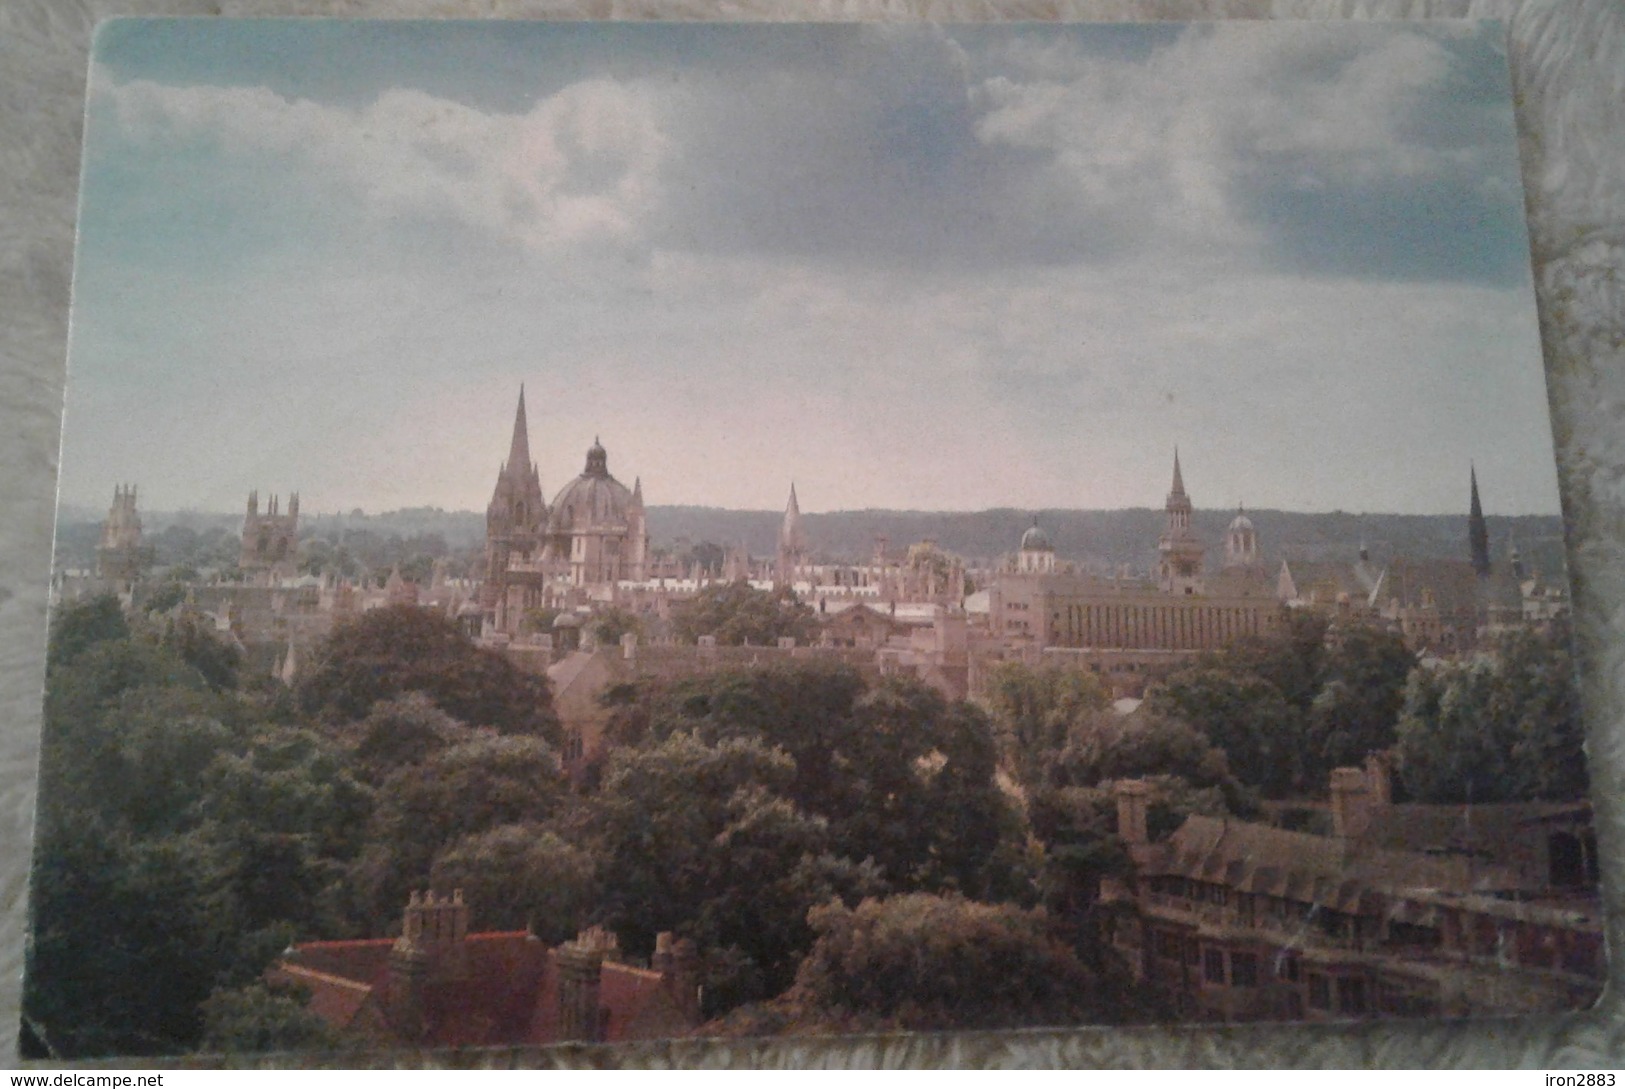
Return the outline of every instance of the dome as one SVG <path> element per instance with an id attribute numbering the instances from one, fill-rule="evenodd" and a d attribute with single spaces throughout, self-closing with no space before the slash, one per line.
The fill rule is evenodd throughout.
<path id="1" fill-rule="evenodd" d="M 1242 513 L 1238 513 L 1229 526 L 1229 531 L 1233 533 L 1239 531 L 1254 531 L 1253 523 Z"/>
<path id="2" fill-rule="evenodd" d="M 1035 523 L 1022 535 L 1020 547 L 1022 551 L 1053 551 L 1053 547 L 1044 531 Z"/>
<path id="3" fill-rule="evenodd" d="M 633 501 L 632 492 L 608 473 L 606 450 L 596 440 L 589 450 L 584 471 L 559 492 L 554 502 L 548 525 L 548 533 L 567 533 L 598 525 L 627 525 Z"/>

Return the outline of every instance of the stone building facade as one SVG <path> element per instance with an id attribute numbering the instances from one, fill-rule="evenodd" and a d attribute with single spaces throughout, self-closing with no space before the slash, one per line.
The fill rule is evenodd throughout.
<path id="1" fill-rule="evenodd" d="M 96 554 L 96 575 L 107 586 L 122 594 L 127 593 L 140 576 L 142 567 L 142 524 L 137 508 L 137 488 L 133 485 L 115 487 L 115 495 L 102 531 Z"/>
<path id="2" fill-rule="evenodd" d="M 298 570 L 298 537 L 299 495 L 295 492 L 290 495 L 286 512 L 281 511 L 278 496 L 271 496 L 263 513 L 259 508 L 259 497 L 257 491 L 250 493 L 242 531 L 239 567 L 252 576 L 271 579 L 295 577 Z"/>
<path id="3" fill-rule="evenodd" d="M 528 612 L 577 602 L 584 591 L 644 580 L 648 560 L 649 540 L 640 479 L 629 489 L 609 473 L 607 452 L 596 438 L 587 453 L 584 470 L 560 490 L 550 507 L 545 500 L 537 467 L 530 457 L 524 392 L 521 388 L 508 457 L 500 469 L 487 514 L 485 575 L 481 593 L 484 627 L 488 632 L 518 635 Z"/>
<path id="4" fill-rule="evenodd" d="M 1156 578 L 1088 574 L 1058 563 L 1049 537 L 1036 524 L 1023 535 L 1019 553 L 1003 562 L 988 591 L 988 631 L 994 656 L 1032 658 L 1034 651 L 1059 653 L 1085 667 L 1112 674 L 1113 688 L 1121 695 L 1138 695 L 1148 678 L 1200 652 L 1217 649 L 1238 638 L 1268 636 L 1287 618 L 1274 581 L 1267 577 L 1258 559 L 1257 537 L 1250 521 L 1239 512 L 1226 534 L 1226 561 L 1219 573 L 1207 574 L 1204 546 L 1191 529 L 1191 505 L 1176 452 L 1172 484 L 1165 503 L 1165 528 L 1159 541 Z"/>
<path id="5" fill-rule="evenodd" d="M 1478 806 L 1395 805 L 1389 798 L 1386 766 L 1375 758 L 1364 768 L 1340 768 L 1332 773 L 1331 835 L 1319 835 L 1234 819 L 1192 816 L 1165 841 L 1152 842 L 1146 820 L 1156 792 L 1142 780 L 1117 782 L 1118 830 L 1134 862 L 1130 879 L 1106 884 L 1102 898 L 1120 912 L 1112 940 L 1136 977 L 1157 990 L 1183 1019 L 1211 1021 L 1331 1020 L 1556 1012 L 1584 1007 L 1601 992 L 1605 957 L 1590 809 L 1585 802 Z"/>

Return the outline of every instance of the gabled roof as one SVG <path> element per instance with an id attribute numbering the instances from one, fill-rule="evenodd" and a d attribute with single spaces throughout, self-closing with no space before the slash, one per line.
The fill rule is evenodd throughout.
<path id="1" fill-rule="evenodd" d="M 1435 857 L 1415 851 L 1386 849 L 1367 839 L 1350 845 L 1337 838 L 1290 831 L 1251 822 L 1193 815 L 1162 846 L 1162 854 L 1147 867 L 1152 873 L 1173 874 L 1253 892 L 1314 902 L 1345 911 L 1359 911 L 1364 893 L 1430 890 L 1463 892 L 1507 887 L 1517 879 L 1507 868 L 1456 857 Z"/>
<path id="2" fill-rule="evenodd" d="M 561 1039 L 556 951 L 526 932 L 493 932 L 468 935 L 461 946 L 467 965 L 454 978 L 431 980 L 424 987 L 423 1010 L 426 1038 L 418 1042 L 435 1047 L 546 1044 Z M 292 982 L 310 991 L 309 1009 L 340 1030 L 353 1026 L 370 1001 L 383 1024 L 389 1025 L 383 1003 L 390 976 L 390 955 L 395 939 L 302 943 L 267 973 L 270 980 Z M 661 973 L 611 961 L 603 962 L 598 1003 L 606 1017 L 601 1038 L 610 1041 L 680 1035 L 689 1029 Z"/>

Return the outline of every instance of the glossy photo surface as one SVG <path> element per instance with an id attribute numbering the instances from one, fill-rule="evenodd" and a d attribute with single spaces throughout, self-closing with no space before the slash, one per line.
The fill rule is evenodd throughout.
<path id="1" fill-rule="evenodd" d="M 1569 588 L 1502 27 L 1498 24 L 754 25 L 121 19 L 102 25 L 93 48 L 74 289 L 23 1040 L 31 1058 L 480 1046 L 1109 1024 L 1339 1021 L 1547 1013 L 1590 1006 L 1607 968 L 1569 628 Z"/>

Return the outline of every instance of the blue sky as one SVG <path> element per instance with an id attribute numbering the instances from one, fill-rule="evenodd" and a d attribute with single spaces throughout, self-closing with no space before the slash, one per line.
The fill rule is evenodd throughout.
<path id="1" fill-rule="evenodd" d="M 956 27 L 121 20 L 100 29 L 92 71 L 62 474 L 65 501 L 103 506 L 117 481 L 139 482 L 146 507 L 235 509 L 249 489 L 301 492 L 305 509 L 482 508 L 503 454 L 517 386 L 526 383 L 533 451 L 549 494 L 579 472 L 585 447 L 601 435 L 618 477 L 642 476 L 650 502 L 777 508 L 793 478 L 806 510 L 1159 505 L 1176 443 L 1197 505 L 1457 513 L 1471 459 L 1492 513 L 1556 513 L 1557 503 L 1501 30 L 1496 24 Z"/>

